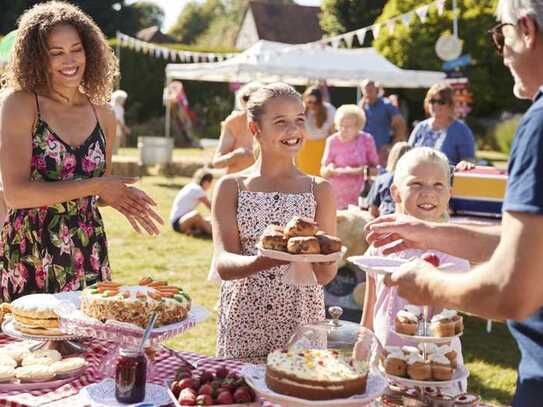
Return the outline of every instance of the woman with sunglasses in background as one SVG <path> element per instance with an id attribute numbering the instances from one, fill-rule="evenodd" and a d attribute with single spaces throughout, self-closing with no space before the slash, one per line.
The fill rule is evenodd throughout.
<path id="1" fill-rule="evenodd" d="M 419 123 L 413 130 L 409 139 L 409 144 L 413 147 L 427 146 L 438 150 L 442 152 L 448 157 L 450 164 L 455 166 L 462 161 L 475 161 L 475 141 L 471 130 L 465 123 L 457 119 L 455 113 L 453 95 L 453 90 L 449 85 L 442 83 L 432 85 L 427 94 L 424 103 L 424 108 L 429 118 Z"/>

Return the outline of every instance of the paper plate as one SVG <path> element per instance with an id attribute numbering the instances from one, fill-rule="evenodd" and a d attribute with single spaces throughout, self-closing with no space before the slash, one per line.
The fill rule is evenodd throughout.
<path id="1" fill-rule="evenodd" d="M 367 272 L 372 272 L 377 274 L 384 275 L 392 273 L 398 269 L 402 265 L 409 261 L 404 259 L 394 258 L 375 256 L 353 256 L 348 258 L 347 257 L 347 261 L 354 264 L 359 267 L 363 270 Z"/>
<path id="2" fill-rule="evenodd" d="M 268 258 L 290 262 L 319 263 L 334 262 L 340 260 L 346 252 L 347 248 L 343 245 L 341 251 L 325 255 L 323 254 L 292 254 L 285 252 L 274 250 L 265 249 L 259 246 L 257 246 L 259 253 Z"/>

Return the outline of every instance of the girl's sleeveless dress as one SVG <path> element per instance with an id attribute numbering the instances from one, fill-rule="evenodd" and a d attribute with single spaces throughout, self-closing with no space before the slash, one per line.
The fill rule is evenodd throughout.
<path id="1" fill-rule="evenodd" d="M 325 318 L 323 290 L 321 286 L 294 286 L 285 282 L 283 277 L 288 272 L 288 266 L 280 266 L 258 272 L 248 277 L 236 280 L 222 282 L 219 303 L 219 313 L 217 325 L 217 355 L 224 358 L 241 360 L 253 363 L 262 363 L 271 351 L 285 347 L 297 327 Z M 275 193 L 253 192 L 239 189 L 238 194 L 237 222 L 240 238 L 242 255 L 257 255 L 256 245 L 265 228 L 271 223 L 283 226 L 294 216 L 302 216 L 314 219 L 316 208 L 312 182 L 311 193 Z"/>
<path id="2" fill-rule="evenodd" d="M 0 233 L 0 302 L 8 302 L 30 293 L 52 293 L 81 289 L 97 281 L 110 279 L 111 270 L 108 259 L 107 242 L 103 222 L 97 207 L 97 196 L 87 196 L 54 205 L 35 208 L 11 209 Z M 51 130 L 47 123 L 41 118 L 38 97 L 36 96 L 38 119 L 32 138 L 31 182 L 54 182 L 72 180 L 81 180 L 102 176 L 106 168 L 106 141 L 95 112 L 97 125 L 85 141 L 78 147 L 70 146 Z"/>

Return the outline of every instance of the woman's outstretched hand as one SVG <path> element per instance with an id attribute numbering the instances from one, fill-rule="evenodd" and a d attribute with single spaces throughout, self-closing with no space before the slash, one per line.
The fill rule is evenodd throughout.
<path id="1" fill-rule="evenodd" d="M 124 215 L 136 232 L 141 233 L 143 228 L 149 235 L 159 235 L 159 230 L 156 224 L 163 224 L 164 222 L 160 215 L 152 208 L 157 204 L 145 192 L 137 188 L 128 185 L 137 182 L 138 178 L 129 177 L 107 176 L 102 178 L 102 186 L 100 196 L 103 203 L 114 208 Z"/>

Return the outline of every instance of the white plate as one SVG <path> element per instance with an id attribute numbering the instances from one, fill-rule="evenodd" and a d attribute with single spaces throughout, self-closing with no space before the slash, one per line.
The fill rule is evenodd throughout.
<path id="1" fill-rule="evenodd" d="M 354 256 L 347 258 L 347 261 L 354 264 L 359 267 L 363 270 L 367 272 L 372 272 L 378 274 L 384 275 L 392 273 L 398 269 L 402 265 L 408 261 L 408 260 L 398 258 L 394 258 L 375 256 Z"/>
<path id="2" fill-rule="evenodd" d="M 405 386 L 418 386 L 441 387 L 448 387 L 469 377 L 469 371 L 465 366 L 461 365 L 455 369 L 452 379 L 448 381 L 423 381 L 406 378 L 388 374 L 381 368 L 382 373 L 390 380 Z"/>
<path id="3" fill-rule="evenodd" d="M 313 400 L 307 400 L 280 394 L 268 388 L 265 381 L 265 375 L 266 365 L 249 365 L 242 368 L 240 372 L 248 384 L 255 392 L 261 398 L 278 404 L 282 407 L 294 407 L 317 406 L 327 407 L 332 406 L 355 407 L 359 407 L 380 397 L 384 392 L 387 386 L 387 383 L 383 376 L 377 371 L 371 371 L 368 377 L 366 388 L 366 392 L 363 394 L 355 395 L 349 398 L 317 401 Z"/>
<path id="4" fill-rule="evenodd" d="M 118 402 L 115 397 L 115 381 L 112 379 L 106 379 L 101 382 L 89 385 L 80 390 L 90 399 L 92 405 L 96 404 L 101 406 L 116 407 L 127 407 L 129 405 Z M 146 383 L 146 390 L 145 399 L 140 403 L 135 404 L 137 405 L 145 403 L 158 406 L 169 405 L 171 401 L 166 387 L 159 385 L 150 383 Z"/>
<path id="5" fill-rule="evenodd" d="M 265 249 L 259 246 L 257 246 L 259 253 L 266 257 L 277 260 L 292 262 L 318 263 L 333 262 L 341 259 L 348 249 L 343 245 L 341 251 L 325 255 L 321 254 L 292 254 L 285 252 L 274 250 Z"/>
<path id="6" fill-rule="evenodd" d="M 396 335 L 402 338 L 413 342 L 422 343 L 434 343 L 438 344 L 443 343 L 448 343 L 452 341 L 452 339 L 462 336 L 463 332 L 451 337 L 438 337 L 430 336 L 410 335 L 399 333 L 392 329 L 392 332 Z"/>

